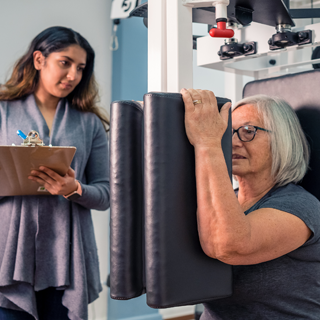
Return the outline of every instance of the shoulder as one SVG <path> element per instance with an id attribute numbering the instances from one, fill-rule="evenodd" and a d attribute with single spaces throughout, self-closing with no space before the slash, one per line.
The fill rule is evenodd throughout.
<path id="1" fill-rule="evenodd" d="M 6 108 L 8 102 L 5 100 L 0 100 L 0 109 L 2 109 Z"/>
<path id="2" fill-rule="evenodd" d="M 72 119 L 77 120 L 72 122 L 77 124 L 76 125 L 81 127 L 81 131 L 85 133 L 85 139 L 88 143 L 101 144 L 107 144 L 108 140 L 108 136 L 104 126 L 101 121 L 97 115 L 91 112 L 87 112 L 78 110 L 72 107 Z"/>
<path id="3" fill-rule="evenodd" d="M 30 103 L 34 103 L 34 99 L 32 95 L 28 95 L 20 99 L 14 100 L 0 100 L 0 108 L 15 107 L 23 106 Z"/>
<path id="4" fill-rule="evenodd" d="M 91 112 L 82 112 L 83 114 L 82 116 L 84 121 L 86 125 L 90 125 L 93 131 L 93 134 L 97 134 L 103 132 L 105 133 L 105 130 L 103 125 L 102 122 L 97 115 Z"/>
<path id="5" fill-rule="evenodd" d="M 288 183 L 290 184 L 277 188 L 273 189 L 270 193 L 268 197 L 266 197 L 265 202 L 276 201 L 284 201 L 284 205 L 290 203 L 294 204 L 303 202 L 304 207 L 305 206 L 315 206 L 320 208 L 320 203 L 318 199 L 302 187 L 298 185 L 292 184 L 294 183 Z"/>
<path id="6" fill-rule="evenodd" d="M 5 112 L 8 110 L 15 110 L 16 113 L 19 109 L 20 108 L 25 107 L 27 98 L 23 98 L 25 99 L 11 100 L 0 100 L 0 108 L 1 112 Z"/>
<path id="7" fill-rule="evenodd" d="M 300 186 L 290 183 L 288 185 L 273 189 L 263 200 L 259 205 L 260 208 L 270 207 L 284 211 L 290 212 L 291 211 L 300 211 L 307 212 L 311 211 L 320 216 L 320 204 L 319 200 L 310 193 Z"/>
<path id="8" fill-rule="evenodd" d="M 14 103 L 14 101 L 2 100 L 0 100 L 0 108 L 3 109 L 10 105 L 13 105 Z"/>
<path id="9" fill-rule="evenodd" d="M 319 200 L 310 193 L 300 186 L 290 183 L 288 185 L 274 189 L 269 194 L 260 204 L 258 209 L 263 208 L 271 208 L 283 211 L 294 215 L 300 218 L 311 230 L 317 237 L 320 237 L 320 204 Z"/>
<path id="10" fill-rule="evenodd" d="M 98 116 L 95 113 L 86 111 L 82 111 L 70 105 L 68 101 L 66 101 L 67 109 L 68 107 L 70 113 L 75 117 L 79 119 L 85 127 L 89 127 L 94 131 L 101 130 L 105 131 L 102 123 Z"/>

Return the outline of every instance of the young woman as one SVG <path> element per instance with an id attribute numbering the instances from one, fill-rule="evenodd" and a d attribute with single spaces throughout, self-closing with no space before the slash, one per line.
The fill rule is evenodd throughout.
<path id="1" fill-rule="evenodd" d="M 96 105 L 98 92 L 93 73 L 95 54 L 88 42 L 78 33 L 70 29 L 62 27 L 52 27 L 43 31 L 32 41 L 28 51 L 16 64 L 10 79 L 0 87 L 0 145 L 21 144 L 21 139 L 16 133 L 18 129 L 26 133 L 32 130 L 37 131 L 46 145 L 61 146 L 75 146 L 77 150 L 70 168 L 64 177 L 45 167 L 30 172 L 29 179 L 46 188 L 52 195 L 0 197 L 0 319 L 60 319 L 87 319 L 87 305 L 97 298 L 101 289 L 97 251 L 90 209 L 105 210 L 109 207 L 109 182 L 107 136 L 106 131 L 109 121 Z"/>

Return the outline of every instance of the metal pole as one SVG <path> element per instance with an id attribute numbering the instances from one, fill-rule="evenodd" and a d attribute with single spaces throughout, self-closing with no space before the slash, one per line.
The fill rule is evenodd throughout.
<path id="1" fill-rule="evenodd" d="M 166 13 L 166 0 L 149 0 L 148 3 L 148 92 L 154 91 L 167 92 L 167 41 L 166 20 L 167 22 Z"/>
<path id="2" fill-rule="evenodd" d="M 192 7 L 187 7 L 182 4 L 182 0 L 167 0 L 167 57 L 167 90 L 170 92 L 178 92 L 183 88 L 193 88 L 193 48 L 192 25 Z"/>

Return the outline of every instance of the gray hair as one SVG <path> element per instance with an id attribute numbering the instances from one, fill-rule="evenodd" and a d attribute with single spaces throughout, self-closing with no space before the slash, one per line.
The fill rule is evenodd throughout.
<path id="1" fill-rule="evenodd" d="M 264 95 L 255 95 L 243 99 L 238 102 L 232 107 L 232 111 L 243 105 L 250 104 L 256 108 L 264 124 L 265 128 L 271 131 L 269 135 L 272 157 L 272 168 L 271 173 L 277 186 L 282 186 L 291 182 L 296 183 L 300 181 L 307 172 L 310 154 L 308 142 L 302 129 L 298 118 L 296 114 L 289 104 L 283 100 L 276 97 L 271 97 Z"/>

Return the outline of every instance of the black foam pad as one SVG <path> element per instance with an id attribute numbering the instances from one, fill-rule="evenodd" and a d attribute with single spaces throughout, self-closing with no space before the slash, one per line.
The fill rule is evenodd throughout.
<path id="1" fill-rule="evenodd" d="M 143 237 L 143 156 L 142 132 L 143 128 L 143 110 L 139 103 L 131 101 L 118 101 L 111 104 L 110 147 L 110 206 L 111 210 L 110 233 L 110 294 L 113 299 L 130 299 L 138 296 L 145 292 L 144 275 L 144 267 L 143 254 L 144 254 Z"/>
<path id="2" fill-rule="evenodd" d="M 320 90 L 316 87 L 320 82 L 320 70 L 313 70 L 306 72 L 291 74 L 274 78 L 254 81 L 247 84 L 244 89 L 243 96 L 246 97 L 258 94 L 265 94 L 271 96 L 276 96 L 288 102 L 295 110 L 299 118 L 302 127 L 310 144 L 311 151 L 311 155 L 308 172 L 300 184 L 307 190 L 320 200 L 320 190 L 319 186 L 320 174 L 320 129 Z"/>
<path id="3" fill-rule="evenodd" d="M 196 214 L 197 208 L 194 148 L 189 142 L 185 132 L 184 119 L 184 103 L 180 94 L 160 93 L 149 93 L 144 96 L 144 137 L 145 210 L 146 279 L 147 289 L 147 304 L 152 307 L 161 308 L 198 303 L 228 296 L 232 294 L 232 274 L 231 267 L 217 260 L 210 258 L 202 251 L 199 240 Z M 231 179 L 232 145 L 231 116 L 230 121 L 222 142 L 225 157 Z M 220 107 L 229 100 L 217 98 Z"/>

